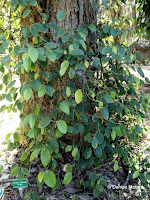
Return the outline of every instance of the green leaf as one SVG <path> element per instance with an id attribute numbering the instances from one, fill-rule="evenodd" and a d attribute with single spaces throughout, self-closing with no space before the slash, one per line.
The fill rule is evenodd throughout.
<path id="1" fill-rule="evenodd" d="M 96 30 L 97 30 L 95 25 L 94 24 L 90 24 L 88 27 L 92 32 L 96 32 Z"/>
<path id="2" fill-rule="evenodd" d="M 13 136 L 14 140 L 14 142 L 16 142 L 20 141 L 20 136 L 18 132 L 15 132 Z"/>
<path id="3" fill-rule="evenodd" d="M 111 91 L 111 95 L 112 99 L 115 99 L 116 93 L 113 91 Z"/>
<path id="4" fill-rule="evenodd" d="M 60 22 L 61 21 L 65 18 L 66 14 L 63 10 L 59 10 L 57 14 L 57 18 Z"/>
<path id="5" fill-rule="evenodd" d="M 74 49 L 76 50 L 72 50 L 70 53 L 71 55 L 78 56 L 84 55 L 84 52 L 80 49 Z"/>
<path id="6" fill-rule="evenodd" d="M 70 109 L 67 103 L 63 102 L 60 103 L 60 108 L 64 113 L 69 114 L 70 110 Z"/>
<path id="7" fill-rule="evenodd" d="M 49 59 L 51 61 L 54 63 L 56 59 L 56 55 L 55 54 L 52 50 L 48 50 L 47 52 L 46 50 L 46 55 Z"/>
<path id="8" fill-rule="evenodd" d="M 138 177 L 140 173 L 138 169 L 137 172 L 136 170 L 133 174 L 133 179 L 134 179 Z"/>
<path id="9" fill-rule="evenodd" d="M 93 66 L 98 69 L 100 69 L 101 64 L 98 58 L 96 57 L 94 57 L 92 63 L 93 61 Z"/>
<path id="10" fill-rule="evenodd" d="M 37 135 L 37 130 L 38 129 L 34 128 L 30 130 L 29 129 L 28 135 L 29 137 L 35 139 Z"/>
<path id="11" fill-rule="evenodd" d="M 50 141 L 50 143 L 49 143 L 52 150 L 56 153 L 60 152 L 59 151 L 59 147 L 58 143 L 55 139 L 51 138 Z"/>
<path id="12" fill-rule="evenodd" d="M 32 11 L 28 9 L 26 10 L 25 10 L 23 14 L 23 18 L 26 18 L 29 14 L 29 13 Z"/>
<path id="13" fill-rule="evenodd" d="M 20 159 L 22 162 L 26 160 L 28 155 L 28 153 L 27 152 L 23 152 L 20 158 Z"/>
<path id="14" fill-rule="evenodd" d="M 35 37 L 39 36 L 38 35 L 38 29 L 36 27 L 32 26 L 31 30 L 31 34 Z"/>
<path id="15" fill-rule="evenodd" d="M 95 150 L 96 149 L 98 145 L 98 141 L 96 137 L 93 138 L 91 144 L 92 142 L 92 146 Z"/>
<path id="16" fill-rule="evenodd" d="M 78 134 L 79 132 L 83 132 L 84 131 L 84 127 L 82 123 L 77 123 L 74 125 L 73 132 L 74 134 Z"/>
<path id="17" fill-rule="evenodd" d="M 65 152 L 70 152 L 72 149 L 72 145 L 67 145 L 65 149 Z"/>
<path id="18" fill-rule="evenodd" d="M 114 141 L 116 137 L 116 132 L 113 130 L 112 129 L 111 136 L 112 140 Z"/>
<path id="19" fill-rule="evenodd" d="M 78 105 L 82 100 L 83 96 L 82 91 L 83 90 L 79 89 L 75 92 L 75 100 Z"/>
<path id="20" fill-rule="evenodd" d="M 33 48 L 29 48 L 28 50 L 28 54 L 32 62 L 35 63 L 37 61 L 38 57 L 38 53 L 37 49 Z"/>
<path id="21" fill-rule="evenodd" d="M 44 178 L 44 180 L 45 184 L 52 188 L 54 188 L 56 184 L 56 179 L 55 175 L 52 171 L 49 170 L 45 171 Z"/>
<path id="22" fill-rule="evenodd" d="M 88 119 L 86 115 L 82 113 L 81 113 L 80 117 L 82 122 L 85 124 L 88 124 Z"/>
<path id="23" fill-rule="evenodd" d="M 26 193 L 24 197 L 24 199 L 28 199 L 30 197 L 30 193 Z"/>
<path id="24" fill-rule="evenodd" d="M 91 157 L 92 153 L 92 152 L 91 148 L 87 148 L 85 152 L 84 151 L 84 155 L 85 159 L 89 159 Z"/>
<path id="25" fill-rule="evenodd" d="M 119 54 L 122 56 L 126 55 L 125 54 L 125 48 L 120 47 L 119 50 Z"/>
<path id="26" fill-rule="evenodd" d="M 117 53 L 117 48 L 118 47 L 114 46 L 113 45 L 112 50 L 116 55 Z"/>
<path id="27" fill-rule="evenodd" d="M 36 4 L 36 0 L 29 0 L 29 4 L 33 6 L 37 5 Z"/>
<path id="28" fill-rule="evenodd" d="M 104 119 L 107 120 L 109 119 L 109 113 L 107 108 L 106 107 L 102 107 L 101 109 L 101 113 Z"/>
<path id="29" fill-rule="evenodd" d="M 52 87 L 50 86 L 46 86 L 47 92 L 47 94 L 51 97 L 52 97 L 54 92 Z"/>
<path id="30" fill-rule="evenodd" d="M 110 54 L 112 50 L 111 47 L 107 46 L 102 49 L 102 53 L 103 55 L 107 55 L 109 53 Z"/>
<path id="31" fill-rule="evenodd" d="M 36 91 L 38 91 L 42 86 L 41 82 L 37 79 L 36 80 L 32 80 L 30 83 L 32 89 Z"/>
<path id="32" fill-rule="evenodd" d="M 104 140 L 104 135 L 100 132 L 99 131 L 96 133 L 96 137 L 98 141 L 98 144 L 102 144 Z"/>
<path id="33" fill-rule="evenodd" d="M 41 87 L 43 88 L 38 91 L 38 97 L 40 98 L 44 96 L 47 91 L 47 89 L 45 85 L 44 87 Z"/>
<path id="34" fill-rule="evenodd" d="M 105 0 L 102 0 L 102 2 L 106 9 L 108 9 L 108 6 Z"/>
<path id="35" fill-rule="evenodd" d="M 31 68 L 31 60 L 29 58 L 27 54 L 26 54 L 25 58 L 23 59 L 23 63 L 24 69 L 27 71 L 25 72 L 29 72 L 29 71 Z"/>
<path id="36" fill-rule="evenodd" d="M 15 167 L 11 170 L 11 176 L 15 176 L 19 174 L 20 170 L 20 167 L 17 166 Z"/>
<path id="37" fill-rule="evenodd" d="M 141 68 L 139 66 L 138 70 L 137 70 L 141 77 L 144 77 L 144 74 Z"/>
<path id="38" fill-rule="evenodd" d="M 66 173 L 64 177 L 63 184 L 65 184 L 65 185 L 70 183 L 72 179 L 72 174 L 73 173 L 70 172 Z"/>
<path id="39" fill-rule="evenodd" d="M 48 164 L 50 160 L 50 153 L 48 149 L 44 147 L 43 149 L 42 147 L 41 154 L 41 161 L 44 167 L 46 167 Z"/>
<path id="40" fill-rule="evenodd" d="M 67 132 L 67 125 L 65 121 L 63 120 L 58 120 L 57 122 L 57 126 L 60 132 L 64 133 L 65 135 Z"/>
<path id="41" fill-rule="evenodd" d="M 72 152 L 72 157 L 75 157 L 78 153 L 78 148 L 74 148 Z"/>
<path id="42" fill-rule="evenodd" d="M 32 94 L 32 92 L 31 88 L 27 88 L 26 90 L 25 88 L 23 95 L 25 100 L 27 101 L 31 98 Z"/>
<path id="43" fill-rule="evenodd" d="M 44 177 L 45 174 L 42 170 L 38 175 L 38 179 L 39 183 L 41 183 Z"/>
<path id="44" fill-rule="evenodd" d="M 43 21 L 44 19 L 45 21 L 47 17 L 45 13 L 41 13 Z"/>
<path id="45" fill-rule="evenodd" d="M 32 129 L 35 125 L 36 120 L 36 116 L 33 114 L 31 114 L 29 118 L 29 124 Z"/>
<path id="46" fill-rule="evenodd" d="M 105 99 L 107 103 L 111 103 L 112 101 L 111 97 L 107 92 L 104 96 Z"/>
<path id="47" fill-rule="evenodd" d="M 7 48 L 9 44 L 9 40 L 5 41 L 2 43 L 3 48 L 6 49 Z"/>
<path id="48" fill-rule="evenodd" d="M 17 4 L 18 3 L 17 0 L 12 0 L 11 3 L 11 7 L 15 7 Z"/>
<path id="49" fill-rule="evenodd" d="M 57 47 L 55 43 L 49 42 L 47 43 L 46 43 L 45 47 L 48 48 L 53 49 Z"/>
<path id="50" fill-rule="evenodd" d="M 68 163 L 67 164 L 66 163 L 64 167 L 66 174 L 68 172 L 72 172 L 72 165 Z"/>
<path id="51" fill-rule="evenodd" d="M 21 170 L 23 174 L 29 176 L 30 174 L 29 170 L 26 168 L 22 168 L 22 170 Z"/>
<path id="52" fill-rule="evenodd" d="M 40 121 L 38 126 L 40 127 L 38 128 L 43 128 L 47 127 L 50 123 L 51 120 L 50 117 L 47 116 L 45 117 Z"/>
<path id="53" fill-rule="evenodd" d="M 56 132 L 54 133 L 56 133 L 56 137 L 59 138 L 63 136 L 64 134 L 57 129 L 56 128 Z"/>
<path id="54" fill-rule="evenodd" d="M 24 179 L 24 175 L 22 171 L 21 169 L 18 175 L 19 180 L 23 180 Z"/>
<path id="55" fill-rule="evenodd" d="M 116 172 L 118 170 L 119 166 L 117 162 L 115 162 L 114 167 L 114 171 Z"/>
<path id="56" fill-rule="evenodd" d="M 71 80 L 73 77 L 74 79 L 75 71 L 73 68 L 70 68 L 68 74 Z"/>
<path id="57" fill-rule="evenodd" d="M 34 160 L 37 155 L 38 157 L 38 155 L 40 151 L 40 149 L 35 149 L 32 153 L 30 157 L 30 162 Z"/>
<path id="58" fill-rule="evenodd" d="M 70 87 L 67 86 L 66 89 L 66 93 L 67 97 L 70 97 L 71 93 Z"/>
<path id="59" fill-rule="evenodd" d="M 49 23 L 52 28 L 56 31 L 59 31 L 59 28 L 55 22 L 51 22 Z"/>
<path id="60" fill-rule="evenodd" d="M 112 129 L 114 130 L 117 136 L 122 136 L 123 135 L 119 126 L 114 126 Z"/>
<path id="61" fill-rule="evenodd" d="M 111 27 L 110 32 L 113 37 L 116 37 L 117 35 L 117 30 L 113 28 L 112 29 Z"/>
<path id="62" fill-rule="evenodd" d="M 69 64 L 69 63 L 66 59 L 65 62 L 64 60 L 62 64 L 61 62 L 60 72 L 60 76 L 63 76 L 68 68 Z"/>
<path id="63" fill-rule="evenodd" d="M 8 56 L 3 57 L 1 61 L 2 64 L 6 63 L 10 58 L 10 55 L 6 55 Z"/>
<path id="64" fill-rule="evenodd" d="M 96 147 L 98 148 L 94 149 L 94 154 L 99 158 L 101 158 L 102 154 L 102 152 L 101 147 Z"/>
<path id="65" fill-rule="evenodd" d="M 7 101 L 12 102 L 12 96 L 9 94 L 8 93 L 5 97 Z"/>
<path id="66" fill-rule="evenodd" d="M 2 173 L 3 167 L 0 163 L 0 175 Z"/>
<path id="67" fill-rule="evenodd" d="M 16 80 L 11 81 L 7 86 L 7 89 L 11 88 L 12 86 L 13 88 L 14 83 L 15 85 Z"/>

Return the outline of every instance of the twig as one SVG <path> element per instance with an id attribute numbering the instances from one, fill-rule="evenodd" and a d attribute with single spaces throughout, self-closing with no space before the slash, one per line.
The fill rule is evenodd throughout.
<path id="1" fill-rule="evenodd" d="M 126 180 L 124 184 L 123 185 L 123 186 L 127 186 L 129 180 L 130 174 L 130 172 L 129 172 Z M 121 200 L 123 196 L 124 188 L 126 187 L 123 187 L 123 188 L 120 195 L 119 200 Z"/>

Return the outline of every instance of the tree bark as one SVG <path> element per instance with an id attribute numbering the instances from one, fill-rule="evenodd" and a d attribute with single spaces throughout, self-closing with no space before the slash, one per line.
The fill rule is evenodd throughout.
<path id="1" fill-rule="evenodd" d="M 71 33 L 76 29 L 83 24 L 87 24 L 87 25 L 92 23 L 96 24 L 97 22 L 97 0 L 44 0 L 46 1 L 41 0 L 37 0 L 37 4 L 36 7 L 30 7 L 28 8 L 33 10 L 26 18 L 22 18 L 22 27 L 27 26 L 31 28 L 33 23 L 38 22 L 36 23 L 41 23 L 42 21 L 40 13 L 45 13 L 47 17 L 46 22 L 47 20 L 47 23 L 51 22 L 55 22 L 59 27 L 60 28 L 64 27 L 64 29 L 70 33 Z M 50 112 L 51 109 L 53 109 L 53 105 L 51 103 L 49 99 L 45 94 L 42 98 L 37 98 L 33 92 L 32 98 L 28 101 L 23 103 L 24 105 L 23 109 L 23 113 L 26 114 L 32 113 L 33 108 L 37 105 L 40 105 L 40 107 L 43 111 L 45 108 L 45 114 Z M 63 81 L 63 83 L 60 79 L 55 81 L 54 88 L 56 90 L 60 90 L 62 89 L 64 85 L 63 85 L 67 80 L 64 76 Z M 56 16 L 59 10 L 61 10 L 65 11 L 66 15 L 65 19 L 61 21 L 58 21 Z M 29 78 L 28 74 L 23 74 L 21 77 L 21 83 L 23 86 L 26 82 L 30 81 L 30 76 Z M 48 37 L 49 41 L 53 42 L 57 42 L 53 30 L 49 32 Z M 50 63 L 47 68 L 46 71 L 50 73 L 52 69 L 52 68 L 60 66 L 60 64 L 58 63 Z M 96 37 L 93 37 L 93 35 L 88 35 L 89 45 L 90 48 L 90 44 L 94 45 L 96 41 Z M 56 100 L 58 104 L 63 98 L 61 94 L 60 95 Z"/>

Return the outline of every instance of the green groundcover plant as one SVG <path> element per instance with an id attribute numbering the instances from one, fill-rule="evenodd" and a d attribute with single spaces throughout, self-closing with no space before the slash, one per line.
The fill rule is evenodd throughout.
<path id="1" fill-rule="evenodd" d="M 124 30 L 106 24 L 102 24 L 97 26 L 93 24 L 80 26 L 79 28 L 70 33 L 63 28 L 58 27 L 54 22 L 46 23 L 46 16 L 42 12 L 43 23 L 33 23 L 31 27 L 23 26 L 20 42 L 15 43 L 10 40 L 4 35 L 0 34 L 0 54 L 8 54 L 2 58 L 0 62 L 0 74 L 2 82 L 0 86 L 1 91 L 5 86 L 5 93 L 0 95 L 1 100 L 5 99 L 10 103 L 9 107 L 5 105 L 0 108 L 1 113 L 6 110 L 9 112 L 20 110 L 23 135 L 18 131 L 14 133 L 14 141 L 9 143 L 9 148 L 11 149 L 19 147 L 23 139 L 26 143 L 25 149 L 20 158 L 22 164 L 13 163 L 11 171 L 11 176 L 17 176 L 20 180 L 31 175 L 28 168 L 30 163 L 39 159 L 43 166 L 42 170 L 37 176 L 37 183 L 40 188 L 45 184 L 53 189 L 57 189 L 62 185 L 69 184 L 73 179 L 76 181 L 75 175 L 77 170 L 96 169 L 108 158 L 112 158 L 114 165 L 114 171 L 117 171 L 119 167 L 118 161 L 121 160 L 129 165 L 130 178 L 138 178 L 144 186 L 145 190 L 141 190 L 143 199 L 148 188 L 150 178 L 148 157 L 140 161 L 140 156 L 135 156 L 130 147 L 131 142 L 137 146 L 139 138 L 143 136 L 143 127 L 142 123 L 145 118 L 150 100 L 139 88 L 143 83 L 144 74 L 138 63 L 139 55 L 133 54 L 129 48 L 118 41 L 116 45 L 109 37 L 114 38 L 125 34 Z M 89 180 L 82 179 L 76 183 L 78 186 L 93 190 L 94 197 L 98 197 L 107 183 L 102 174 L 97 174 L 93 172 L 89 177 Z M 63 178 L 59 176 L 57 168 L 62 160 L 65 165 L 65 174 Z M 17 74 L 19 78 L 26 77 L 25 81 L 20 87 L 15 85 L 16 81 L 13 77 L 13 74 Z M 56 43 L 50 41 L 46 36 L 49 29 L 53 31 L 57 39 Z M 97 38 L 96 43 L 93 47 L 89 45 L 89 38 L 92 34 Z M 57 14 L 57 19 L 60 21 L 65 19 L 65 12 L 61 10 Z M 12 1 L 12 7 L 14 11 L 21 1 Z M 26 9 L 23 14 L 23 18 L 27 17 L 32 10 Z M 139 74 L 143 80 L 131 73 L 131 69 Z M 30 105 L 31 110 L 28 112 L 24 108 L 25 105 Z M 28 1 L 33 7 L 35 1 Z M 149 83 L 149 79 L 145 78 L 145 82 Z M 30 194 L 26 194 L 27 199 Z"/>

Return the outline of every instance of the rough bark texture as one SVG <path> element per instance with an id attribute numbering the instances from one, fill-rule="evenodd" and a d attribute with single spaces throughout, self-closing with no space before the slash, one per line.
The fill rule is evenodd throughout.
<path id="1" fill-rule="evenodd" d="M 48 0 L 42 1 L 44 0 L 38 0 L 38 5 L 41 9 L 47 16 L 47 22 L 55 22 L 60 28 L 64 27 L 67 32 L 71 33 L 76 29 L 83 24 L 97 24 L 97 4 L 98 0 Z M 57 12 L 60 10 L 64 10 L 66 14 L 66 15 L 65 19 L 61 21 L 57 20 Z M 94 43 L 96 42 L 95 37 L 91 36 L 93 37 L 88 36 L 89 45 L 95 44 Z M 51 31 L 49 34 L 49 38 L 55 42 L 57 42 L 57 40 L 54 35 L 54 33 L 51 29 Z"/>
<path id="2" fill-rule="evenodd" d="M 38 0 L 38 3 L 44 13 L 45 12 L 47 15 L 47 21 L 49 22 L 51 21 L 56 22 L 59 27 L 66 27 L 64 28 L 68 31 L 70 31 L 77 28 L 79 25 L 83 24 L 96 23 L 96 15 L 95 17 L 96 9 L 95 5 L 96 7 L 97 0 L 93 1 L 87 0 L 48 0 L 44 1 L 42 0 Z M 56 15 L 59 10 L 63 10 L 66 12 L 66 16 L 65 20 L 61 21 L 61 22 L 57 20 Z"/>

